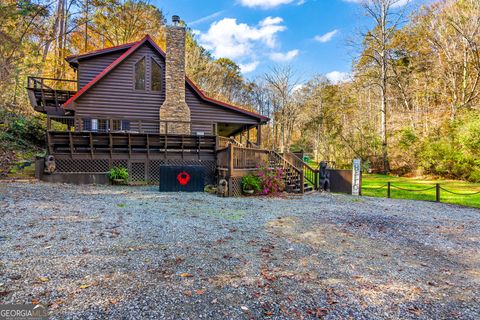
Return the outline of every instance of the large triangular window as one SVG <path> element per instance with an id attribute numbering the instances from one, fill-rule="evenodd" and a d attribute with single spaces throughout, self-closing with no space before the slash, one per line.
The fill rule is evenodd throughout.
<path id="1" fill-rule="evenodd" d="M 145 73 L 145 57 L 144 57 L 135 64 L 135 89 L 138 90 L 145 90 L 145 81 L 146 78 Z"/>
<path id="2" fill-rule="evenodd" d="M 162 78 L 161 73 L 161 67 L 159 63 L 157 63 L 155 59 L 151 58 L 151 90 L 154 91 L 161 91 Z"/>

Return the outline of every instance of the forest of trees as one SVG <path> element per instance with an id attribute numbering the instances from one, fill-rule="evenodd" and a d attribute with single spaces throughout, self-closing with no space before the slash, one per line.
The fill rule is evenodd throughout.
<path id="1" fill-rule="evenodd" d="M 480 0 L 439 0 L 413 11 L 407 11 L 405 6 L 396 5 L 399 0 L 366 0 L 363 4 L 363 11 L 370 21 L 372 27 L 361 32 L 351 42 L 358 54 L 352 63 L 352 78 L 347 82 L 333 83 L 321 74 L 304 83 L 299 83 L 294 65 L 280 65 L 254 80 L 244 78 L 237 63 L 225 58 L 215 59 L 210 53 L 199 45 L 191 31 L 187 34 L 187 74 L 208 94 L 269 116 L 271 120 L 265 134 L 266 147 L 282 151 L 303 149 L 317 160 L 335 161 L 339 167 L 348 166 L 355 157 L 361 158 L 366 168 L 403 174 L 429 174 L 480 182 Z M 145 34 L 150 34 L 161 47 L 165 48 L 165 18 L 161 10 L 143 0 L 1 0 L 0 9 L 0 107 L 10 113 L 32 116 L 33 111 L 28 104 L 25 89 L 27 75 L 50 76 L 64 78 L 74 78 L 64 59 L 68 55 L 138 40 Z"/>

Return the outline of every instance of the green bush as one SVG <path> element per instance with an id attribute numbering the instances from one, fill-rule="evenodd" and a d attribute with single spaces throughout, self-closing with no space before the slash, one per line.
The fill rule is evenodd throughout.
<path id="1" fill-rule="evenodd" d="M 124 180 L 124 181 L 128 180 L 129 174 L 127 169 L 123 167 L 116 167 L 118 166 L 111 168 L 107 174 L 108 178 L 111 180 Z"/>
<path id="2" fill-rule="evenodd" d="M 12 146 L 16 146 L 21 148 L 28 147 L 35 147 L 40 148 L 45 146 L 45 116 L 41 115 L 37 116 L 31 116 L 19 115 L 5 112 L 4 110 L 0 110 L 0 118 L 4 121 L 0 121 L 0 141 L 8 142 Z"/>
<path id="3" fill-rule="evenodd" d="M 258 176 L 251 174 L 242 177 L 241 186 L 242 184 L 242 190 L 249 190 L 260 191 L 261 187 L 260 184 L 260 180 Z"/>
<path id="4" fill-rule="evenodd" d="M 428 173 L 450 178 L 466 180 L 473 182 L 480 182 L 480 119 L 478 115 L 472 114 L 466 114 L 441 132 L 435 134 L 427 138 L 423 143 L 420 149 L 419 156 L 419 162 L 421 167 Z"/>

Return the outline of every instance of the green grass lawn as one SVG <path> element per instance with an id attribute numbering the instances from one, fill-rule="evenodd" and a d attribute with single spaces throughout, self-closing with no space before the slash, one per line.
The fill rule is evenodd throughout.
<path id="1" fill-rule="evenodd" d="M 376 174 L 362 174 L 362 195 L 366 196 L 383 197 L 387 197 L 387 187 L 378 190 L 378 188 L 387 184 L 387 182 L 391 182 L 391 198 L 420 200 L 435 201 L 435 188 L 423 191 L 421 190 L 430 187 L 434 187 L 437 182 L 441 187 L 449 191 L 466 194 L 474 193 L 480 191 L 480 183 L 471 183 L 463 181 L 449 180 L 437 180 L 421 178 L 408 178 L 391 176 Z M 440 189 L 440 200 L 443 202 L 474 207 L 480 208 L 480 194 L 468 196 L 452 194 Z M 396 187 L 406 189 L 417 190 L 419 191 L 411 192 L 397 189 Z"/>

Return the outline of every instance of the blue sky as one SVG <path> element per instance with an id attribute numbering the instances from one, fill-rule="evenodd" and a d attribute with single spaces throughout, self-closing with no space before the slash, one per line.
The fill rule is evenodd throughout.
<path id="1" fill-rule="evenodd" d="M 359 29 L 368 27 L 369 22 L 363 15 L 359 0 L 191 0 L 152 0 L 165 14 L 168 18 L 177 13 L 197 34 L 199 42 L 213 53 L 215 57 L 227 57 L 239 64 L 245 77 L 252 79 L 267 72 L 274 65 L 287 63 L 292 65 L 300 81 L 304 81 L 317 74 L 324 74 L 335 80 L 350 72 L 352 57 L 355 53 L 353 48 L 347 44 L 350 40 L 354 40 Z M 408 7 L 413 8 L 427 0 L 412 0 Z M 409 0 L 398 0 L 405 3 Z"/>

